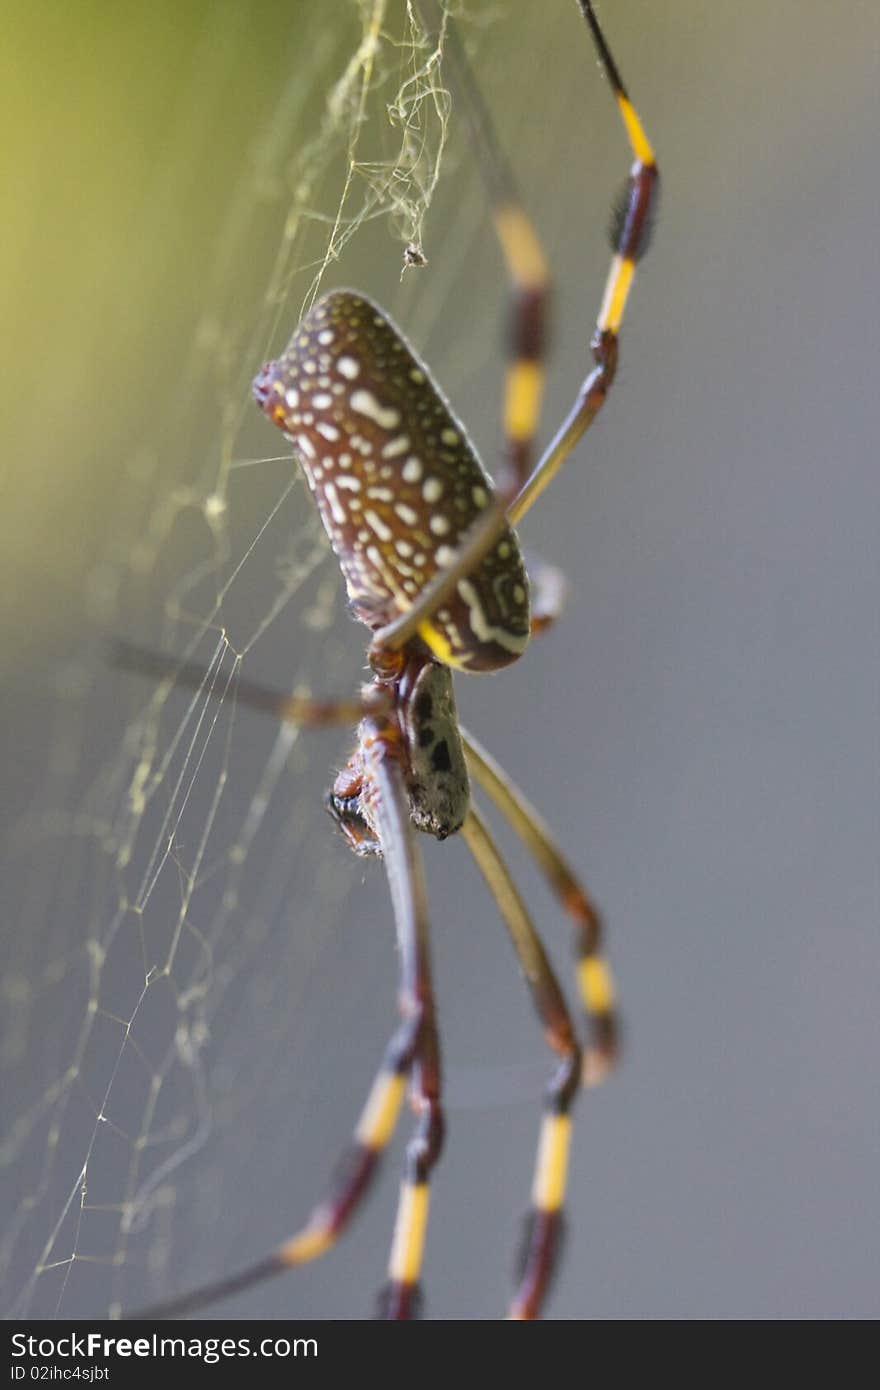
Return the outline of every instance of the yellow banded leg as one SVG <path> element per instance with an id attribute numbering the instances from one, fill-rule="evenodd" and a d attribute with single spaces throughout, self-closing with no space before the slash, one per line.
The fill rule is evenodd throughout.
<path id="1" fill-rule="evenodd" d="M 411 1319 L 417 1312 L 419 1282 L 422 1264 L 429 1208 L 429 1185 L 425 1182 L 404 1181 L 401 1188 L 388 1269 L 388 1283 L 385 1298 L 385 1316 L 397 1319 Z"/>
<path id="2" fill-rule="evenodd" d="M 549 270 L 536 231 L 521 202 L 511 171 L 500 147 L 491 118 L 463 52 L 455 27 L 433 2 L 428 7 L 445 36 L 444 58 L 449 59 L 456 95 L 460 99 L 492 209 L 493 221 L 511 285 L 508 360 L 503 416 L 507 460 L 499 475 L 494 497 L 458 544 L 454 561 L 437 574 L 405 610 L 374 634 L 369 657 L 378 662 L 390 651 L 398 652 L 418 633 L 439 660 L 449 663 L 451 649 L 431 619 L 455 590 L 460 581 L 472 573 L 506 530 L 510 508 L 521 492 L 531 469 L 533 445 L 543 399 L 546 323 L 549 298 Z"/>
<path id="3" fill-rule="evenodd" d="M 543 370 L 537 363 L 527 360 L 517 360 L 508 369 L 505 393 L 504 418 L 504 430 L 512 444 L 519 447 L 530 444 L 533 439 L 540 410 L 544 380 Z"/>
<path id="4" fill-rule="evenodd" d="M 337 1181 L 331 1194 L 316 1207 L 307 1225 L 296 1235 L 280 1246 L 277 1252 L 279 1263 L 285 1267 L 306 1262 L 323 1254 L 333 1244 L 354 1211 L 376 1169 L 380 1155 L 394 1132 L 406 1086 L 406 1072 L 411 1052 L 411 1030 L 407 1027 L 400 1036 L 403 1045 L 392 1048 L 396 1065 L 383 1068 L 376 1077 L 356 1128 L 354 1140 L 340 1166 Z"/>
<path id="5" fill-rule="evenodd" d="M 132 1315 L 139 1318 L 156 1319 L 181 1316 L 225 1299 L 293 1266 L 305 1263 L 321 1256 L 333 1245 L 358 1207 L 378 1166 L 381 1154 L 392 1136 L 405 1092 L 407 1072 L 410 1068 L 418 1032 L 407 1020 L 397 1031 L 388 1048 L 383 1065 L 375 1079 L 357 1125 L 354 1137 L 338 1168 L 335 1181 L 328 1195 L 317 1205 L 305 1226 L 264 1258 L 234 1274 Z"/>
<path id="6" fill-rule="evenodd" d="M 634 159 L 622 196 L 615 208 L 611 232 L 612 260 L 591 345 L 594 366 L 586 378 L 569 413 L 510 508 L 509 520 L 516 525 L 546 488 L 597 415 L 615 378 L 618 356 L 618 338 L 637 263 L 648 248 L 653 214 L 659 194 L 659 173 L 654 152 L 638 116 L 630 100 L 589 0 L 579 0 L 579 5 L 592 36 L 621 115 Z"/>
<path id="7" fill-rule="evenodd" d="M 603 929 L 601 917 L 585 890 L 556 845 L 549 829 L 533 805 L 480 743 L 467 731 L 461 730 L 468 767 L 475 780 L 485 791 L 526 846 L 572 923 L 579 993 L 589 1023 L 590 1044 L 584 1052 L 583 1079 L 586 1085 L 596 1084 L 603 1079 L 619 1055 L 620 1031 L 612 972 L 603 952 Z"/>
<path id="8" fill-rule="evenodd" d="M 511 301 L 508 334 L 508 364 L 503 413 L 503 426 L 507 442 L 507 476 L 501 479 L 500 491 L 511 500 L 527 477 L 542 403 L 547 312 L 549 300 L 549 268 L 536 229 L 522 202 L 511 168 L 498 139 L 491 116 L 463 50 L 456 28 L 448 19 L 444 25 L 445 38 L 444 59 L 448 61 L 455 93 L 467 122 L 477 163 L 492 210 L 493 223 L 511 286 Z M 438 7 L 432 3 L 430 7 L 438 19 Z"/>
<path id="9" fill-rule="evenodd" d="M 508 1313 L 509 1320 L 532 1320 L 537 1316 L 546 1293 L 558 1250 L 566 1183 L 571 1134 L 571 1119 L 567 1113 L 548 1110 L 542 1122 L 532 1193 L 532 1206 L 527 1227 L 523 1263 L 518 1287 Z"/>
<path id="10" fill-rule="evenodd" d="M 441 1102 L 441 1068 L 428 939 L 428 923 L 424 878 L 402 770 L 391 737 L 377 725 L 376 736 L 368 745 L 367 770 L 375 780 L 377 822 L 397 923 L 401 960 L 401 1006 L 414 1033 L 410 1084 L 412 1104 L 418 1118 L 415 1132 L 407 1148 L 405 1177 L 393 1237 L 388 1280 L 380 1302 L 383 1317 L 398 1320 L 415 1317 L 419 1300 L 419 1281 L 427 1222 L 430 1175 L 443 1147 L 444 1123 Z M 387 1109 L 381 1095 L 369 1119 L 375 1133 L 384 1131 Z"/>
<path id="11" fill-rule="evenodd" d="M 597 322 L 599 330 L 617 333 L 623 318 L 626 303 L 635 273 L 635 263 L 633 259 L 614 254 Z"/>
<path id="12" fill-rule="evenodd" d="M 376 713 L 367 713 L 364 722 L 364 779 L 373 800 L 392 899 L 399 949 L 399 1000 L 403 1019 L 390 1042 L 355 1129 L 354 1137 L 327 1196 L 316 1206 L 305 1227 L 266 1256 L 243 1270 L 134 1316 L 157 1318 L 176 1316 L 212 1304 L 291 1267 L 317 1258 L 331 1247 L 356 1210 L 376 1170 L 381 1153 L 391 1138 L 404 1096 L 407 1076 L 411 1076 L 422 1121 L 409 1151 L 410 1163 L 427 1170 L 438 1156 L 442 1140 L 442 1118 L 439 1105 L 439 1053 L 433 1010 L 424 878 L 412 828 L 403 776 L 397 760 L 397 726 Z"/>
<path id="13" fill-rule="evenodd" d="M 652 214 L 659 194 L 659 173 L 653 150 L 625 89 L 589 0 L 578 0 L 622 117 L 635 160 L 616 210 L 612 230 L 612 264 L 591 344 L 593 366 L 577 393 L 576 399 L 534 469 L 529 473 L 532 442 L 537 425 L 543 384 L 544 326 L 548 296 L 548 279 L 543 254 L 520 200 L 478 89 L 461 51 L 453 25 L 446 26 L 447 48 L 493 208 L 495 225 L 514 290 L 505 415 L 508 449 L 507 465 L 499 479 L 495 498 L 459 545 L 455 560 L 428 584 L 412 607 L 375 633 L 370 652 L 371 660 L 380 660 L 384 651 L 398 651 L 420 630 L 433 634 L 429 618 L 498 541 L 506 522 L 516 526 L 557 474 L 601 409 L 615 377 L 618 359 L 618 336 L 637 262 L 649 247 Z"/>
<path id="14" fill-rule="evenodd" d="M 569 1109 L 579 1088 L 581 1055 L 562 992 L 550 966 L 539 937 L 496 846 L 480 815 L 472 807 L 461 832 L 490 890 L 509 933 L 548 1043 L 562 1057 L 547 1091 L 545 1115 L 542 1120 L 521 1271 L 509 1316 L 516 1319 L 532 1319 L 538 1316 L 556 1265 L 571 1129 Z"/>
<path id="15" fill-rule="evenodd" d="M 612 247 L 614 254 L 597 323 L 597 334 L 618 333 L 634 277 L 636 262 L 646 252 L 650 236 L 650 226 L 658 195 L 659 177 L 654 150 L 627 92 L 589 0 L 580 0 L 580 7 L 590 29 L 618 107 L 632 152 L 634 162 L 622 196 L 615 210 L 612 228 Z"/>
<path id="16" fill-rule="evenodd" d="M 511 491 L 514 496 L 528 476 L 535 436 L 540 417 L 545 378 L 543 360 L 546 348 L 546 323 L 549 298 L 549 270 L 533 225 L 519 202 L 511 185 L 504 199 L 494 210 L 494 224 L 512 286 L 508 354 L 503 413 L 503 427 L 507 442 L 507 465 Z"/>
<path id="17" fill-rule="evenodd" d="M 560 1209 L 563 1202 L 566 1184 L 568 1158 L 571 1135 L 571 1120 L 568 1114 L 549 1113 L 543 1120 L 539 1144 L 533 1188 L 532 1198 L 535 1209 L 545 1212 L 553 1212 Z"/>
<path id="18" fill-rule="evenodd" d="M 420 1280 L 429 1212 L 430 1176 L 441 1151 L 444 1127 L 442 1111 L 439 1101 L 436 1034 L 432 1019 L 427 1017 L 424 1024 L 414 1083 L 415 1103 L 420 1115 L 419 1125 L 407 1152 L 407 1172 L 401 1187 L 388 1267 L 388 1278 L 380 1300 L 381 1315 L 388 1320 L 408 1320 L 418 1316 L 420 1304 Z"/>

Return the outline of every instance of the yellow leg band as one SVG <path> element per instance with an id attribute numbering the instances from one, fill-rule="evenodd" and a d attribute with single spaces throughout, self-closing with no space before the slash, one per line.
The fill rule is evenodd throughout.
<path id="1" fill-rule="evenodd" d="M 615 332 L 619 329 L 635 271 L 635 262 L 631 259 L 614 255 L 598 320 L 598 328 L 603 331 L 608 330 Z"/>
<path id="2" fill-rule="evenodd" d="M 613 1009 L 615 1001 L 615 992 L 610 970 L 606 962 L 598 957 L 588 957 L 579 962 L 578 973 L 581 994 L 586 1010 L 592 1014 L 607 1014 Z"/>
<path id="3" fill-rule="evenodd" d="M 393 1133 L 405 1091 L 406 1077 L 397 1073 L 383 1073 L 375 1081 L 357 1126 L 356 1137 L 359 1142 L 372 1149 L 379 1150 L 385 1146 Z"/>
<path id="4" fill-rule="evenodd" d="M 534 1206 L 540 1211 L 551 1212 L 560 1209 L 564 1198 L 571 1129 L 570 1116 L 553 1114 L 545 1117 L 542 1124 L 532 1197 Z"/>
<path id="5" fill-rule="evenodd" d="M 544 379 L 543 371 L 535 362 L 524 360 L 513 364 L 508 373 L 504 417 L 504 428 L 509 437 L 515 440 L 528 439 L 534 432 L 539 413 Z"/>
<path id="6" fill-rule="evenodd" d="M 632 105 L 626 97 L 618 94 L 617 99 L 621 113 L 634 154 L 638 160 L 645 164 L 655 164 L 655 157 L 653 149 L 647 138 L 641 123 Z"/>
<path id="7" fill-rule="evenodd" d="M 281 1262 L 287 1266 L 306 1262 L 323 1254 L 333 1242 L 333 1237 L 325 1225 L 310 1226 L 287 1242 L 280 1248 L 279 1255 Z"/>
<path id="8" fill-rule="evenodd" d="M 496 209 L 494 220 L 503 254 L 514 280 L 523 288 L 541 288 L 546 284 L 548 276 L 547 265 L 541 247 L 531 223 L 521 208 L 512 203 Z"/>
<path id="9" fill-rule="evenodd" d="M 429 1205 L 429 1189 L 427 1184 L 413 1185 L 405 1182 L 402 1187 L 389 1264 L 389 1278 L 397 1282 L 413 1284 L 417 1282 L 421 1268 Z"/>

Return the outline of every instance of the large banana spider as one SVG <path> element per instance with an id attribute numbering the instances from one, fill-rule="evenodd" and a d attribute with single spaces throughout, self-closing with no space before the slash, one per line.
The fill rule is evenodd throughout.
<path id="1" fill-rule="evenodd" d="M 611 976 L 601 952 L 599 917 L 534 808 L 457 720 L 451 670 L 496 671 L 521 656 L 533 632 L 553 621 L 560 605 L 561 577 L 544 566 L 535 576 L 534 599 L 514 526 L 522 519 L 597 415 L 616 372 L 619 331 L 637 260 L 646 248 L 659 179 L 654 153 L 632 106 L 589 0 L 578 0 L 623 119 L 635 159 L 611 228 L 613 259 L 591 346 L 593 364 L 570 411 L 533 469 L 530 461 L 541 401 L 548 276 L 544 256 L 499 148 L 487 110 L 449 24 L 445 47 L 486 179 L 497 236 L 512 284 L 513 310 L 504 417 L 507 448 L 498 483 L 492 482 L 436 383 L 395 326 L 365 296 L 342 289 L 317 301 L 278 360 L 265 365 L 253 383 L 257 404 L 293 443 L 343 573 L 352 611 L 373 632 L 368 655 L 373 678 L 354 701 L 326 701 L 280 696 L 242 681 L 238 698 L 296 723 L 315 726 L 359 721 L 357 747 L 328 795 L 328 807 L 355 852 L 384 857 L 399 941 L 401 1022 L 393 1035 L 337 1177 L 302 1229 L 253 1266 L 149 1311 L 150 1316 L 179 1315 L 327 1251 L 352 1216 L 391 1137 L 408 1082 L 417 1124 L 407 1154 L 384 1297 L 384 1315 L 398 1320 L 414 1315 L 428 1212 L 429 1180 L 443 1143 L 440 1054 L 430 959 L 426 895 L 415 829 L 443 839 L 459 830 L 485 878 L 510 935 L 549 1045 L 560 1059 L 546 1093 L 524 1261 L 508 1316 L 525 1320 L 538 1316 L 554 1264 L 565 1188 L 571 1106 L 582 1081 L 600 1081 L 616 1057 L 618 1036 Z M 470 773 L 525 842 L 573 922 L 581 999 L 592 1026 L 584 1054 L 541 942 L 484 821 L 469 799 Z M 121 657 L 127 664 L 168 674 L 165 660 L 130 650 Z M 186 666 L 174 678 L 190 684 L 202 675 Z"/>

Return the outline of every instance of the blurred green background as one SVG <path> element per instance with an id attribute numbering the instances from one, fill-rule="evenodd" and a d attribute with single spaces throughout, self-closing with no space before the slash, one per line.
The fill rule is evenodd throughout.
<path id="1" fill-rule="evenodd" d="M 264 3 L 7 5 L 0 83 L 5 148 L 0 167 L 4 776 L 4 1113 L 12 1119 L 3 1185 L 9 1308 L 45 1317 L 99 1315 L 218 1274 L 296 1227 L 345 1138 L 394 1015 L 394 952 L 381 870 L 351 862 L 325 822 L 319 797 L 346 748 L 333 734 L 279 752 L 272 729 L 224 704 L 176 832 L 143 914 L 124 910 L 165 841 L 173 764 L 143 816 L 131 814 L 130 781 L 148 741 L 133 722 L 151 693 L 106 665 L 106 637 L 121 633 L 181 650 L 201 622 L 223 625 L 253 677 L 333 691 L 360 679 L 363 635 L 345 617 L 332 564 L 295 581 L 315 542 L 305 494 L 247 396 L 249 377 L 290 332 L 336 235 L 322 284 L 353 283 L 386 305 L 429 359 L 491 465 L 498 446 L 505 281 L 466 140 L 453 115 L 436 198 L 420 229 L 429 266 L 400 276 L 407 223 L 371 201 L 401 148 L 387 109 L 412 74 L 405 6 L 388 0 L 362 113 L 363 41 L 377 5 Z M 503 677 L 459 681 L 461 713 L 543 809 L 604 908 L 628 1028 L 621 1074 L 582 1101 L 572 1173 L 569 1249 L 549 1313 L 558 1317 L 861 1317 L 877 1315 L 877 608 L 877 81 L 880 23 L 873 3 L 679 4 L 604 0 L 599 15 L 660 158 L 665 188 L 654 244 L 634 287 L 615 390 L 600 423 L 524 529 L 524 541 L 564 567 L 572 583 L 566 621 Z M 529 1181 L 545 1058 L 501 930 L 460 845 L 426 846 L 450 1089 L 449 1142 L 438 1176 L 426 1271 L 428 1317 L 495 1317 L 503 1311 Z M 579 384 L 607 266 L 606 212 L 628 166 L 626 144 L 573 3 L 471 2 L 462 17 L 476 70 L 555 268 L 555 334 L 544 438 Z M 367 1317 L 385 1265 L 400 1145 L 362 1221 L 322 1264 L 224 1305 L 217 1316 Z M 566 938 L 544 890 L 512 845 L 511 858 L 564 971 Z M 187 701 L 174 694 L 160 709 L 155 766 L 179 731 Z M 170 977 L 142 995 L 146 974 L 162 961 L 185 902 L 186 931 Z M 430 153 L 441 131 L 430 100 L 422 112 Z M 256 816 L 254 796 L 271 773 L 272 801 Z M 353 133 L 360 163 L 344 199 Z M 154 1114 L 149 1082 L 165 1078 Z"/>

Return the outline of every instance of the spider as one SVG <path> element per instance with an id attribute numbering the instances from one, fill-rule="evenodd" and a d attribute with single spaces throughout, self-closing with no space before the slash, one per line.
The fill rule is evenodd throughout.
<path id="1" fill-rule="evenodd" d="M 357 698 L 341 701 L 282 696 L 242 681 L 239 699 L 311 727 L 359 721 L 355 749 L 326 799 L 329 811 L 356 854 L 381 856 L 387 873 L 399 946 L 399 1025 L 391 1038 L 338 1174 L 304 1226 L 258 1263 L 143 1314 L 180 1315 L 326 1252 L 353 1216 L 392 1134 L 408 1086 L 417 1124 L 407 1152 L 383 1301 L 383 1316 L 402 1320 L 416 1315 L 431 1179 L 444 1139 L 440 1055 L 423 872 L 415 830 L 443 839 L 460 832 L 484 877 L 511 938 L 547 1040 L 558 1060 L 545 1098 L 523 1262 L 508 1317 L 531 1320 L 540 1313 L 557 1256 L 573 1104 L 581 1084 L 601 1081 L 617 1057 L 619 1042 L 612 978 L 601 949 L 601 920 L 535 809 L 457 719 L 452 671 L 495 672 L 521 657 L 533 633 L 548 626 L 559 613 L 563 586 L 559 572 L 541 565 L 530 582 L 514 526 L 524 517 L 594 419 L 616 375 L 619 330 L 638 258 L 645 251 L 660 182 L 656 161 L 589 1 L 577 0 L 625 125 L 634 161 L 611 225 L 613 260 L 591 345 L 593 363 L 569 412 L 534 467 L 533 444 L 540 413 L 549 278 L 545 258 L 452 27 L 446 27 L 446 50 L 486 180 L 496 233 L 512 287 L 511 333 L 503 419 L 507 446 L 497 482 L 492 481 L 427 367 L 384 313 L 363 294 L 336 290 L 314 303 L 279 359 L 263 366 L 252 386 L 259 407 L 293 444 L 346 583 L 350 609 L 372 634 L 367 654 L 372 678 Z M 562 993 L 525 907 L 470 792 L 471 775 L 522 839 L 573 923 L 580 995 L 591 1028 L 583 1053 Z M 128 650 L 124 664 L 168 672 L 164 659 Z M 202 674 L 186 666 L 173 679 L 192 685 Z"/>

